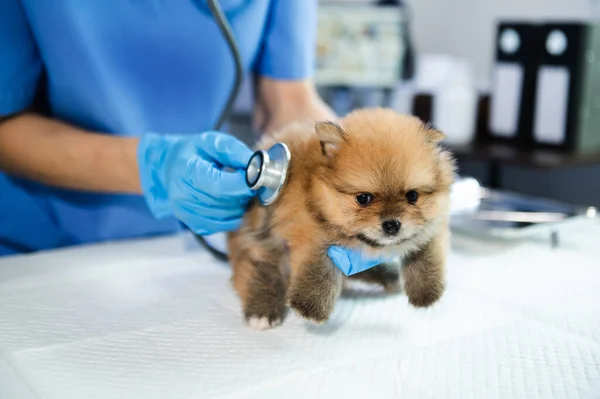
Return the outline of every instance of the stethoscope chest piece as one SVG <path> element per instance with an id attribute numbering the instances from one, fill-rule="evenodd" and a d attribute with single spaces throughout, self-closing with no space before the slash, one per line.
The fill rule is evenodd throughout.
<path id="1" fill-rule="evenodd" d="M 246 182 L 249 188 L 256 191 L 259 201 L 264 205 L 269 205 L 276 201 L 281 193 L 286 181 L 288 168 L 291 158 L 291 154 L 288 147 L 283 143 L 278 143 L 267 150 L 260 150 L 255 152 L 250 159 L 246 169 Z"/>

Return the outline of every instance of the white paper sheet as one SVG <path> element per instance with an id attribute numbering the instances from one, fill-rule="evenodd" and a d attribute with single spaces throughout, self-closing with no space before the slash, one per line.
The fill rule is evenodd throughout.
<path id="1" fill-rule="evenodd" d="M 0 259 L 0 356 L 14 371 L 0 375 L 4 395 L 15 383 L 32 390 L 38 399 L 205 398 L 325 398 L 330 397 L 363 398 L 597 398 L 600 391 L 600 252 L 597 245 L 600 229 L 596 221 L 563 234 L 563 246 L 551 252 L 547 241 L 524 245 L 490 244 L 468 254 L 454 251 L 449 260 L 448 291 L 437 307 L 423 312 L 412 309 L 404 296 L 349 298 L 340 301 L 329 325 L 311 328 L 292 314 L 280 328 L 262 332 L 251 331 L 243 324 L 239 304 L 230 285 L 228 266 L 215 261 L 203 251 L 185 252 L 181 239 L 172 238 L 77 249 L 29 257 Z M 6 394 L 1 399 L 14 399 Z"/>

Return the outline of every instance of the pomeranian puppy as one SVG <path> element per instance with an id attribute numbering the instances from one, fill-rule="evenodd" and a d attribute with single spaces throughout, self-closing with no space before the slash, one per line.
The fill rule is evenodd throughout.
<path id="1" fill-rule="evenodd" d="M 294 124 L 262 139 L 256 147 L 266 150 L 278 141 L 287 144 L 292 155 L 285 186 L 279 199 L 270 206 L 263 206 L 256 200 L 250 204 L 241 228 L 228 236 L 228 256 L 233 269 L 232 282 L 241 300 L 246 321 L 255 329 L 264 329 L 281 324 L 289 307 L 303 318 L 320 324 L 328 320 L 347 278 L 333 263 L 327 255 L 328 246 L 337 245 L 360 249 L 373 256 L 386 255 L 396 256 L 402 260 L 401 264 L 383 264 L 352 276 L 352 278 L 380 285 L 390 292 L 400 291 L 401 276 L 404 283 L 404 291 L 413 307 L 428 307 L 442 296 L 445 286 L 445 264 L 449 232 L 449 196 L 455 173 L 455 163 L 450 153 L 439 146 L 445 135 L 414 117 L 402 115 L 388 109 L 359 109 L 338 121 L 324 121 L 313 124 Z"/>

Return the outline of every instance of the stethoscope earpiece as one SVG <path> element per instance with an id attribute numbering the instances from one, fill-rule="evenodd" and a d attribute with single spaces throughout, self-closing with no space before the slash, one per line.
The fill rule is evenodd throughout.
<path id="1" fill-rule="evenodd" d="M 262 205 L 269 205 L 276 201 L 279 196 L 286 181 L 288 167 L 291 159 L 291 154 L 288 147 L 283 143 L 277 143 L 267 150 L 260 150 L 255 152 L 250 159 L 246 168 L 246 183 L 251 190 L 257 191 L 257 196 Z"/>

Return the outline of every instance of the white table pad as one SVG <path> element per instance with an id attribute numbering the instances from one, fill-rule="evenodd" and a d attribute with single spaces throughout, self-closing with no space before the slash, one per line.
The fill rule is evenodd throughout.
<path id="1" fill-rule="evenodd" d="M 173 237 L 77 248 L 26 256 L 0 259 L 0 399 L 141 398 L 347 398 L 600 398 L 600 225 L 595 220 L 564 228 L 561 247 L 551 250 L 546 240 L 516 245 L 474 242 L 456 236 L 449 261 L 447 294 L 436 307 L 427 311 L 411 309 L 403 295 L 392 297 L 347 298 L 340 301 L 328 326 L 310 327 L 292 314 L 281 327 L 261 333 L 243 325 L 239 304 L 230 285 L 228 265 L 220 263 L 203 251 L 186 251 L 183 237 Z"/>

